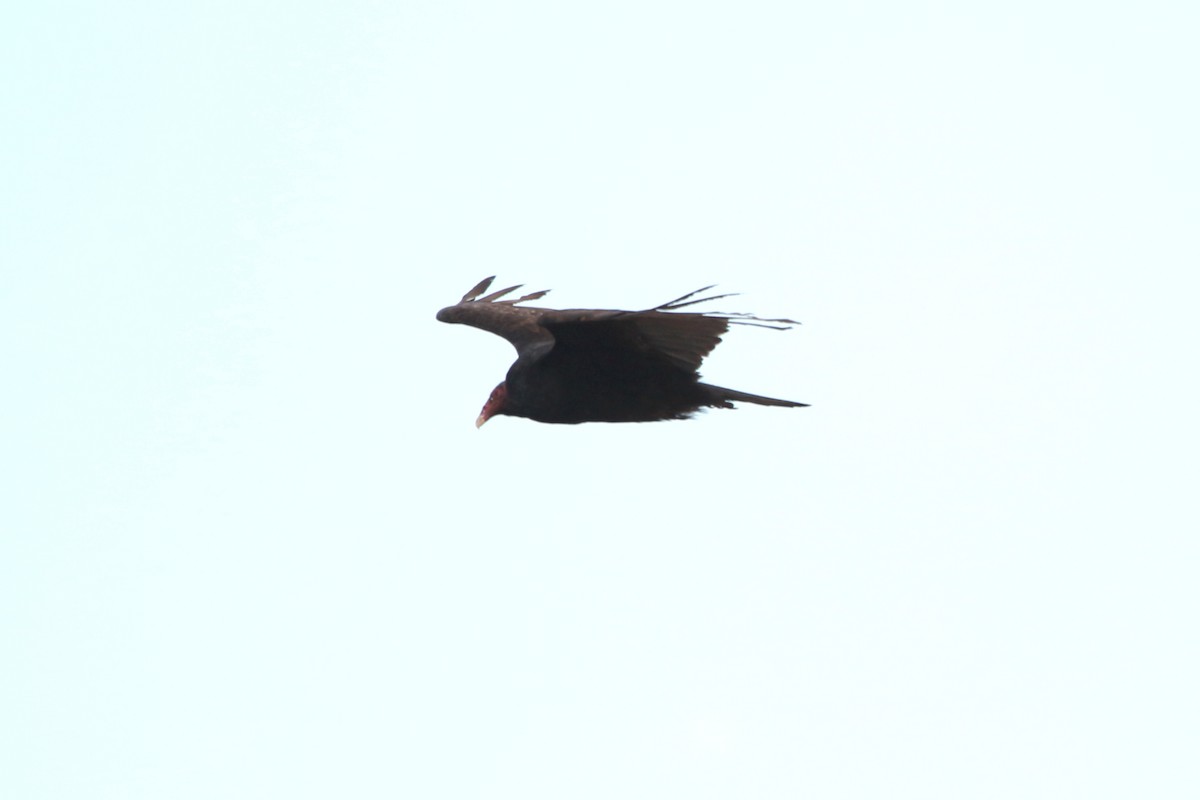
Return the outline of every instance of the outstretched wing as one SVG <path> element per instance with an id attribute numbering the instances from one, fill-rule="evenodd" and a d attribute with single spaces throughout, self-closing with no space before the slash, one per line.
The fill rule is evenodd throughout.
<path id="1" fill-rule="evenodd" d="M 519 284 L 481 297 L 494 280 L 494 276 L 483 280 L 464 295 L 460 303 L 441 309 L 437 314 L 437 319 L 443 322 L 469 325 L 503 337 L 515 347 L 520 355 L 527 356 L 536 351 L 545 351 L 554 345 L 554 337 L 541 323 L 541 317 L 547 313 L 545 309 L 521 307 L 516 304 L 544 296 L 548 290 L 538 291 L 516 298 L 505 300 L 501 298 L 519 288 Z"/>
<path id="2" fill-rule="evenodd" d="M 702 361 L 716 346 L 731 324 L 745 324 L 784 330 L 797 323 L 788 319 L 763 319 L 744 313 L 678 311 L 684 307 L 733 296 L 729 294 L 696 297 L 714 287 L 708 286 L 649 309 L 637 311 L 590 309 L 557 310 L 522 306 L 517 304 L 545 296 L 546 290 L 531 293 L 512 299 L 500 299 L 522 287 L 516 285 L 484 295 L 495 279 L 489 276 L 467 292 L 459 303 L 440 310 L 436 316 L 439 321 L 469 325 L 498 335 L 509 341 L 526 361 L 545 355 L 558 341 L 564 347 L 593 353 L 599 350 L 643 358 L 668 361 L 677 368 L 690 372 L 697 371 Z"/>
<path id="3" fill-rule="evenodd" d="M 688 372 L 697 372 L 703 360 L 719 343 L 731 324 L 743 324 L 784 330 L 797 323 L 787 319 L 762 319 L 749 314 L 722 312 L 679 312 L 681 308 L 730 296 L 726 294 L 707 297 L 696 297 L 712 287 L 708 286 L 653 308 L 639 311 L 595 310 L 578 309 L 558 311 L 544 310 L 539 323 L 563 343 L 587 341 L 591 347 L 601 346 L 643 357 L 665 359 L 675 366 Z"/>

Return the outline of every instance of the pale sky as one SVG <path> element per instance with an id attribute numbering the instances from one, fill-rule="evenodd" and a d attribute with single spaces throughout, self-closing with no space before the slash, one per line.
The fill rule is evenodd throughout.
<path id="1" fill-rule="evenodd" d="M 1191 3 L 193 3 L 65 3 L 0 11 L 0 264 L 0 359 L 6 375 L 0 451 L 0 796 L 13 799 L 412 798 L 914 798 L 1194 798 L 1200 795 L 1197 362 L 1200 16 Z M 552 291 L 539 305 L 646 308 L 712 282 L 739 295 L 715 307 L 803 321 L 794 331 L 734 330 L 704 366 L 707 381 L 813 404 L 807 409 L 744 408 L 663 424 L 555 426 L 499 417 L 477 432 L 472 421 L 515 355 L 503 339 L 433 319 L 483 276 Z"/>

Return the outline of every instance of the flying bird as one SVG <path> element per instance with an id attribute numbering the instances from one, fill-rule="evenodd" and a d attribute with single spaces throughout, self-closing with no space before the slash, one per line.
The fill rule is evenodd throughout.
<path id="1" fill-rule="evenodd" d="M 785 407 L 801 407 L 807 404 L 752 394 L 702 383 L 698 372 L 701 362 L 719 342 L 731 323 L 783 330 L 797 323 L 787 319 L 761 319 L 749 314 L 679 311 L 688 306 L 729 296 L 696 297 L 714 287 L 708 286 L 653 308 L 640 311 L 578 309 L 559 310 L 518 305 L 545 296 L 545 289 L 512 299 L 500 299 L 522 287 L 514 286 L 485 295 L 495 277 L 488 277 L 467 292 L 457 304 L 439 310 L 438 321 L 469 325 L 503 337 L 516 348 L 518 356 L 503 381 L 492 391 L 476 421 L 477 428 L 496 415 L 523 417 L 544 423 L 639 422 L 687 418 L 705 407 L 733 408 L 733 401 Z"/>

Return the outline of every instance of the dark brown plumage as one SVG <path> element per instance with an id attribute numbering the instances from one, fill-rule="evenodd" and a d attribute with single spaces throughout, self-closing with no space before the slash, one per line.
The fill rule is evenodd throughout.
<path id="1" fill-rule="evenodd" d="M 730 295 L 692 299 L 712 286 L 644 311 L 570 309 L 558 310 L 517 305 L 546 295 L 544 290 L 506 301 L 501 298 L 521 287 L 514 286 L 483 296 L 495 278 L 486 278 L 466 294 L 458 304 L 441 309 L 436 316 L 441 322 L 465 324 L 505 337 L 519 354 L 503 381 L 493 391 L 477 419 L 477 427 L 496 415 L 512 415 L 549 423 L 636 422 L 686 418 L 705 407 L 732 408 L 733 401 L 797 408 L 807 404 L 750 394 L 702 383 L 698 370 L 704 357 L 718 344 L 731 323 L 785 329 L 796 323 L 787 319 L 762 319 L 746 314 L 679 312 L 681 308 Z"/>

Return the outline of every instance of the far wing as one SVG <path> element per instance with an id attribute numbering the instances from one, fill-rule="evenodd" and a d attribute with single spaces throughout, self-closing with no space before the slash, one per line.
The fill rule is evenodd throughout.
<path id="1" fill-rule="evenodd" d="M 441 309 L 436 316 L 438 320 L 446 323 L 465 324 L 501 336 L 512 344 L 523 358 L 534 357 L 549 350 L 554 345 L 554 337 L 541 323 L 541 318 L 549 311 L 540 308 L 520 307 L 515 304 L 544 296 L 545 291 L 536 292 L 514 299 L 504 300 L 500 298 L 520 287 L 514 286 L 480 297 L 489 287 L 494 278 L 486 278 L 466 294 L 458 304 Z"/>

